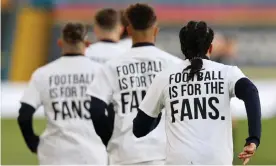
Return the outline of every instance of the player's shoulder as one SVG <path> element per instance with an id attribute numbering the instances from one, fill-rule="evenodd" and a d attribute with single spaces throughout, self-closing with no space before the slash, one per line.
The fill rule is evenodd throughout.
<path id="1" fill-rule="evenodd" d="M 181 72 L 183 71 L 183 69 L 190 65 L 190 64 L 189 60 L 182 60 L 181 63 L 179 63 L 172 65 L 169 66 L 162 71 L 164 74 L 165 75 L 169 75 Z"/>
<path id="2" fill-rule="evenodd" d="M 113 58 L 109 60 L 104 64 L 109 65 L 120 63 L 125 61 L 129 59 L 131 59 L 131 55 L 133 55 L 133 50 L 131 49 L 127 50 L 123 50 L 119 55 L 120 55 L 120 58 Z"/>
<path id="3" fill-rule="evenodd" d="M 235 68 L 237 68 L 237 66 L 228 65 L 221 63 L 210 60 L 204 60 L 204 63 L 209 66 L 209 67 L 218 69 L 223 70 L 227 70 Z"/>
<path id="4" fill-rule="evenodd" d="M 95 50 L 105 45 L 103 44 L 105 43 L 100 42 L 96 42 L 94 43 L 89 45 L 86 49 L 87 50 Z"/>
<path id="5" fill-rule="evenodd" d="M 131 48 L 132 46 L 132 39 L 130 38 L 126 38 L 121 40 L 120 40 L 118 44 L 122 47 L 127 50 Z"/>
<path id="6" fill-rule="evenodd" d="M 113 58 L 105 62 L 103 66 L 101 67 L 110 68 L 115 67 L 119 64 L 125 61 L 125 60 L 129 57 L 124 54 L 122 54 L 121 53 L 120 58 Z"/>
<path id="7" fill-rule="evenodd" d="M 166 77 L 172 74 L 178 73 L 183 71 L 183 69 L 190 65 L 190 64 L 189 60 L 181 60 L 181 63 L 177 63 L 172 65 L 170 65 L 166 68 L 163 69 L 162 72 L 161 71 L 163 77 Z"/>
<path id="8" fill-rule="evenodd" d="M 160 87 L 158 88 L 165 88 L 168 84 L 169 86 L 170 75 L 177 73 L 180 71 L 179 68 L 178 66 L 178 68 L 176 66 L 172 67 L 166 68 L 157 74 L 154 80 L 155 83 L 156 81 L 156 85 Z"/>
<path id="9" fill-rule="evenodd" d="M 227 76 L 230 76 L 234 74 L 234 75 L 237 74 L 243 74 L 243 73 L 239 67 L 237 66 L 230 65 L 224 64 L 217 62 L 209 60 L 204 60 L 204 62 L 208 67 L 210 69 L 218 71 L 222 71 L 222 72 L 226 73 Z"/>
<path id="10" fill-rule="evenodd" d="M 85 55 L 88 56 L 93 56 L 94 54 L 100 50 L 101 50 L 102 46 L 101 43 L 95 42 L 97 43 L 94 43 L 88 46 L 85 51 Z"/>
<path id="11" fill-rule="evenodd" d="M 84 67 L 92 69 L 97 69 L 103 66 L 105 64 L 97 61 L 92 60 L 88 57 L 87 56 L 83 56 L 82 65 Z"/>
<path id="12" fill-rule="evenodd" d="M 157 47 L 151 47 L 150 51 L 152 52 L 159 53 L 154 55 L 158 56 L 169 56 L 167 57 L 173 56 L 173 55 Z"/>
<path id="13" fill-rule="evenodd" d="M 109 43 L 97 42 L 93 44 L 91 44 L 88 48 L 87 46 L 86 51 L 98 51 L 98 50 L 102 51 L 102 48 L 107 48 L 111 49 L 109 48 L 116 50 L 124 50 L 124 48 L 120 45 L 122 44 L 116 43 Z"/>
<path id="14" fill-rule="evenodd" d="M 95 43 L 86 48 L 85 55 L 85 56 L 90 57 L 95 57 L 104 58 L 112 56 L 118 56 L 122 54 L 126 51 L 126 49 L 122 47 L 119 43 L 106 43 L 99 42 Z M 103 57 L 104 55 L 105 57 Z"/>
<path id="15" fill-rule="evenodd" d="M 33 72 L 32 76 L 34 77 L 38 77 L 42 76 L 41 77 L 46 74 L 49 73 L 50 70 L 54 70 L 57 65 L 58 65 L 61 60 L 61 58 L 59 58 L 42 66 L 38 68 Z"/>
<path id="16" fill-rule="evenodd" d="M 60 69 L 65 66 L 62 65 L 67 64 L 67 62 L 64 58 L 66 57 L 61 57 L 57 59 L 42 66 L 38 68 L 34 71 L 33 75 L 45 75 L 53 72 L 56 71 L 60 70 Z M 97 68 L 101 66 L 101 64 L 97 62 L 91 61 L 88 57 L 82 56 L 78 56 L 74 57 L 69 57 L 71 58 L 69 59 L 74 58 L 75 64 L 74 62 L 74 67 L 78 68 L 79 67 L 93 68 Z"/>
<path id="17" fill-rule="evenodd" d="M 163 50 L 157 47 L 154 47 L 153 50 L 156 54 L 155 55 L 159 57 L 164 59 L 173 61 L 174 62 L 179 63 L 183 61 L 183 60 L 174 55 Z"/>

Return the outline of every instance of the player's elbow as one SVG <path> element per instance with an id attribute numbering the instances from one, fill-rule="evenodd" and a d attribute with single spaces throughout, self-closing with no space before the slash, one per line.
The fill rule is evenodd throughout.
<path id="1" fill-rule="evenodd" d="M 245 101 L 252 97 L 252 96 L 255 97 L 259 97 L 259 95 L 257 87 L 247 78 L 243 78 L 239 80 L 238 80 L 235 86 L 235 93 L 238 98 L 244 101 Z"/>
<path id="2" fill-rule="evenodd" d="M 141 126 L 143 119 L 142 120 L 141 115 L 140 111 L 139 111 L 136 117 L 133 121 L 133 134 L 138 138 L 145 136 L 147 134 Z"/>
<path id="3" fill-rule="evenodd" d="M 140 131 L 134 128 L 133 129 L 133 133 L 135 136 L 135 137 L 139 138 L 143 137 L 147 135 L 147 133 L 140 132 Z"/>
<path id="4" fill-rule="evenodd" d="M 153 123 L 154 118 L 152 118 L 148 116 L 142 111 L 138 111 L 138 113 L 136 117 L 133 121 L 133 134 L 138 138 L 146 136 L 151 130 L 151 127 Z"/>
<path id="5" fill-rule="evenodd" d="M 35 110 L 36 109 L 31 106 L 27 104 L 23 103 L 22 103 L 20 108 L 19 110 L 19 114 L 17 120 L 19 124 L 31 120 L 35 111 Z"/>
<path id="6" fill-rule="evenodd" d="M 134 134 L 136 137 L 136 138 L 140 138 L 145 136 L 147 135 L 140 135 L 136 133 L 136 135 L 134 131 Z"/>
<path id="7" fill-rule="evenodd" d="M 133 128 L 133 134 L 138 138 L 139 138 L 143 137 L 147 135 L 147 132 L 144 132 L 140 130 L 142 129 L 138 127 L 134 124 L 136 123 L 134 121 Z"/>

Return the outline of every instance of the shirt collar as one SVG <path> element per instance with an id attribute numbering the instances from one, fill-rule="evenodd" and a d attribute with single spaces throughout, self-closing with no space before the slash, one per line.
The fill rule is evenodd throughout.
<path id="1" fill-rule="evenodd" d="M 202 57 L 200 58 L 203 59 L 210 60 L 210 58 L 206 55 L 205 55 Z M 186 58 L 184 58 L 188 60 L 190 59 Z"/>
<path id="2" fill-rule="evenodd" d="M 67 54 L 63 54 L 63 56 L 70 57 L 79 56 L 83 56 L 83 54 L 77 53 L 65 53 Z"/>
<path id="3" fill-rule="evenodd" d="M 206 55 L 202 57 L 202 59 L 206 59 L 209 60 L 210 58 Z"/>
<path id="4" fill-rule="evenodd" d="M 98 41 L 109 43 L 116 43 L 116 42 L 110 39 L 102 39 Z"/>
<path id="5" fill-rule="evenodd" d="M 132 48 L 137 47 L 150 46 L 156 46 L 152 43 L 148 42 L 138 42 L 140 43 L 136 43 L 132 45 Z"/>

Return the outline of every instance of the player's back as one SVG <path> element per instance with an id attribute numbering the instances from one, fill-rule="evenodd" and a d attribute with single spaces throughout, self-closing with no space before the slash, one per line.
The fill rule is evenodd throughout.
<path id="1" fill-rule="evenodd" d="M 121 45 L 117 43 L 107 40 L 103 41 L 100 41 L 90 45 L 86 50 L 85 55 L 95 62 L 104 63 L 109 60 L 116 58 L 124 53 L 126 50 L 125 48 L 121 47 Z"/>
<path id="2" fill-rule="evenodd" d="M 167 124 L 166 122 L 167 144 L 167 158 L 166 164 L 170 165 L 183 164 L 208 164 L 212 163 L 221 164 L 227 164 L 232 163 L 233 153 L 232 146 L 232 130 L 230 106 L 230 98 L 234 96 L 234 87 L 233 83 L 242 77 L 243 75 L 237 67 L 229 66 L 204 59 L 202 70 L 191 80 L 187 82 L 189 71 L 183 71 L 190 63 L 188 59 L 182 63 L 171 68 L 160 74 L 160 82 L 162 82 L 163 92 L 166 114 Z"/>
<path id="3" fill-rule="evenodd" d="M 95 131 L 93 125 L 89 112 L 90 100 L 86 93 L 87 86 L 92 82 L 95 73 L 100 65 L 83 56 L 66 55 L 40 68 L 35 72 L 33 76 L 36 82 L 36 86 L 39 90 L 45 113 L 47 120 L 47 126 L 40 139 L 38 155 L 42 165 L 44 160 L 45 161 L 53 160 L 53 164 L 68 162 L 67 164 L 77 164 L 81 161 L 88 164 L 107 164 L 107 156 L 105 148 Z"/>
<path id="4" fill-rule="evenodd" d="M 131 164 L 145 161 L 160 160 L 165 159 L 165 144 L 166 140 L 165 136 L 164 119 L 161 120 L 159 125 L 148 135 L 143 138 L 139 139 L 134 136 L 132 132 L 133 120 L 137 113 L 139 104 L 145 95 L 147 90 L 155 76 L 157 74 L 166 68 L 182 61 L 163 51 L 153 46 L 144 46 L 140 47 L 134 47 L 128 51 L 117 60 L 110 60 L 106 65 L 110 73 L 110 81 L 115 83 L 113 85 L 114 93 L 112 98 L 116 114 L 115 112 L 114 132 L 108 145 L 108 150 L 111 164 Z"/>

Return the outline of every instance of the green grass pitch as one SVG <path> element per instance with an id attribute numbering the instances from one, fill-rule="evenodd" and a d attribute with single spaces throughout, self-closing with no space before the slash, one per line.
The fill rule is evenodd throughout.
<path id="1" fill-rule="evenodd" d="M 1 146 L 1 165 L 38 165 L 37 157 L 28 150 L 20 133 L 17 123 L 15 119 L 1 119 L 1 129 L 2 133 Z M 256 164 L 257 165 L 265 165 L 276 164 L 276 158 L 275 154 L 276 144 L 275 142 L 276 138 L 276 133 L 274 129 L 276 125 L 276 118 L 271 118 L 273 119 L 263 120 L 263 132 L 261 145 L 258 149 L 256 154 L 250 162 L 250 165 Z M 235 146 L 234 144 L 236 150 L 235 155 L 234 164 L 242 164 L 242 162 L 236 158 L 237 154 L 241 151 L 243 147 L 244 141 L 247 135 L 247 121 L 239 121 L 235 136 Z M 37 133 L 41 133 L 45 127 L 45 120 L 35 120 L 34 123 L 35 130 Z"/>

